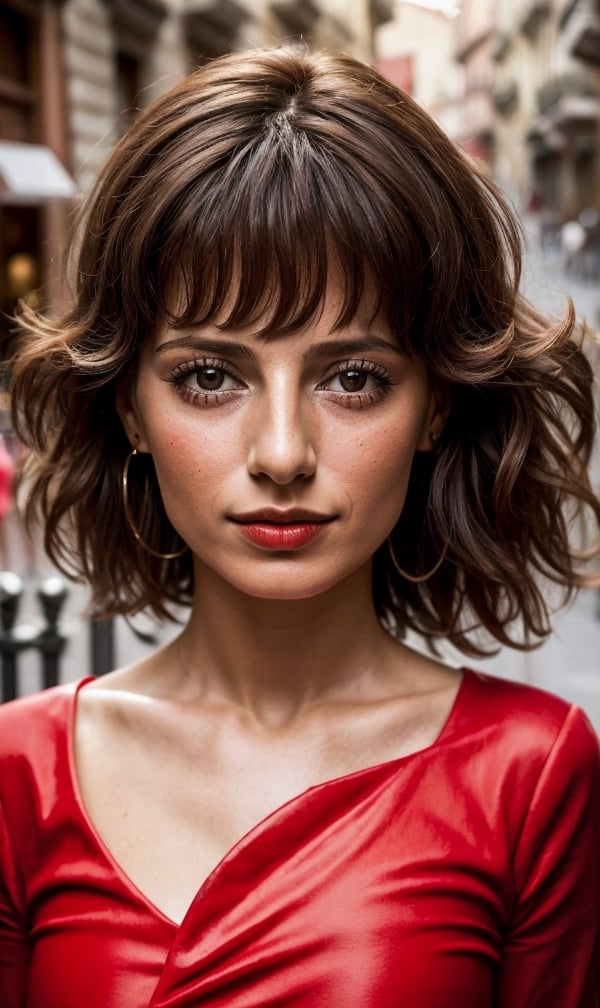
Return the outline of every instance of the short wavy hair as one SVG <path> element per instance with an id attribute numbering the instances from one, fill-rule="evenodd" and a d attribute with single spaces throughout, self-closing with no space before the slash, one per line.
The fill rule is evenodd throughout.
<path id="1" fill-rule="evenodd" d="M 384 543 L 373 560 L 373 598 L 378 615 L 401 636 L 410 627 L 432 641 L 442 635 L 466 653 L 484 653 L 479 633 L 483 627 L 498 642 L 522 646 L 548 632 L 548 610 L 540 577 L 560 584 L 567 595 L 584 582 L 570 536 L 574 515 L 585 510 L 600 524 L 600 504 L 586 476 L 594 432 L 592 374 L 570 306 L 561 322 L 546 321 L 520 294 L 521 233 L 513 212 L 488 176 L 446 136 L 426 112 L 373 69 L 349 57 L 286 47 L 230 55 L 213 61 L 185 79 L 146 110 L 117 145 L 86 204 L 74 258 L 73 306 L 55 322 L 24 309 L 19 320 L 21 339 L 12 363 L 13 424 L 31 452 L 27 478 L 27 519 L 42 518 L 47 552 L 62 570 L 90 582 L 96 611 L 129 614 L 145 608 L 166 617 L 173 603 L 189 604 L 194 588 L 191 554 L 163 562 L 140 549 L 127 525 L 121 501 L 121 473 L 130 447 L 115 408 L 117 382 L 135 365 L 140 345 L 161 318 L 176 325 L 209 320 L 227 310 L 226 325 L 241 326 L 261 318 L 264 331 L 290 332 L 307 323 L 322 304 L 332 267 L 341 275 L 345 292 L 337 323 L 351 320 L 371 282 L 400 347 L 425 362 L 433 381 L 449 390 L 451 410 L 436 452 L 416 455 L 405 506 L 390 539 L 403 568 L 418 574 L 443 561 L 427 581 L 413 584 L 398 573 Z M 182 545 L 163 510 L 150 458 L 142 456 L 130 473 L 131 504 L 145 539 L 158 551 L 175 551 Z M 172 290 L 184 292 L 173 311 Z"/>

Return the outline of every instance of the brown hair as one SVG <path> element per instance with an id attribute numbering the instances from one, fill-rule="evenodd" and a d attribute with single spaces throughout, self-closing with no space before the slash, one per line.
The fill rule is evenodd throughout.
<path id="1" fill-rule="evenodd" d="M 228 324 L 236 326 L 267 317 L 263 331 L 289 332 L 309 321 L 322 302 L 332 265 L 346 283 L 339 324 L 354 317 L 368 279 L 376 278 L 378 297 L 401 346 L 425 361 L 433 380 L 450 389 L 451 410 L 437 451 L 416 456 L 405 508 L 392 535 L 395 554 L 407 571 L 428 571 L 444 551 L 443 564 L 425 583 L 413 584 L 398 575 L 384 544 L 374 557 L 373 592 L 377 612 L 401 632 L 408 626 L 432 638 L 443 635 L 468 653 L 479 650 L 473 628 L 484 627 L 500 642 L 515 643 L 513 622 L 520 618 L 527 635 L 548 633 L 548 615 L 539 574 L 571 590 L 582 581 L 568 537 L 573 513 L 588 509 L 600 524 L 600 505 L 586 477 L 594 430 L 591 369 L 576 337 L 572 307 L 563 322 L 551 325 L 520 296 L 520 232 L 510 209 L 491 181 L 453 144 L 418 105 L 367 66 L 347 57 L 284 48 L 230 55 L 214 61 L 181 82 L 146 111 L 117 145 L 88 201 L 77 252 L 73 308 L 55 324 L 24 310 L 20 323 L 24 337 L 11 369 L 15 427 L 32 450 L 28 515 L 44 518 L 46 549 L 55 562 L 91 582 L 96 607 L 107 612 L 132 613 L 146 606 L 165 616 L 170 602 L 189 602 L 193 589 L 191 556 L 162 562 L 140 549 L 126 524 L 120 497 L 121 471 L 130 447 L 115 410 L 115 384 L 135 363 L 140 344 L 161 317 L 180 325 L 211 319 L 228 304 Z M 142 457 L 145 479 L 129 486 L 144 538 L 158 551 L 175 551 L 181 544 L 163 512 L 150 459 Z M 185 298 L 174 313 L 169 293 L 183 288 Z"/>

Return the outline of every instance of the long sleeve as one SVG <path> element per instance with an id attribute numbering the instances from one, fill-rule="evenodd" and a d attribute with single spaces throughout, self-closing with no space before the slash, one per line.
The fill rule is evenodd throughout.
<path id="1" fill-rule="evenodd" d="M 30 956 L 30 950 L 24 923 L 18 909 L 18 891 L 13 858 L 2 807 L 0 805 L 0 1005 L 4 1008 L 25 1008 L 27 996 L 27 984 Z"/>
<path id="2" fill-rule="evenodd" d="M 600 1008 L 600 756 L 597 737 L 579 708 L 572 708 L 539 777 L 519 841 L 514 864 L 517 898 L 510 931 L 503 951 L 497 1008 Z"/>

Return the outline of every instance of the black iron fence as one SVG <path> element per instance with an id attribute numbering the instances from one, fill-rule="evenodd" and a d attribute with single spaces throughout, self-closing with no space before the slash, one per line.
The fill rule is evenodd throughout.
<path id="1" fill-rule="evenodd" d="M 21 605 L 25 590 L 24 582 L 17 574 L 7 571 L 0 571 L 0 674 L 1 689 L 0 700 L 4 702 L 19 696 L 22 661 L 25 654 L 36 653 L 40 664 L 39 676 L 42 689 L 58 684 L 60 680 L 60 664 L 69 636 L 61 622 L 68 595 L 68 589 L 65 581 L 57 576 L 48 577 L 41 582 L 36 594 L 40 618 L 35 622 L 24 622 L 19 619 Z M 89 641 L 89 673 L 100 676 L 114 668 L 114 625 L 112 620 L 97 621 L 90 618 L 88 623 Z"/>

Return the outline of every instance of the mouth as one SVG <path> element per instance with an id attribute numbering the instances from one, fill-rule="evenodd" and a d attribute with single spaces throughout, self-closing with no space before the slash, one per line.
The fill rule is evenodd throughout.
<path id="1" fill-rule="evenodd" d="M 299 549 L 314 541 L 336 517 L 298 508 L 284 509 L 267 508 L 232 516 L 231 520 L 238 525 L 243 536 L 254 545 L 266 550 L 287 551 Z"/>
<path id="2" fill-rule="evenodd" d="M 231 516 L 232 521 L 241 525 L 257 524 L 279 526 L 295 526 L 305 524 L 325 524 L 334 520 L 334 516 L 324 514 L 304 509 L 293 508 L 287 509 L 264 508 L 253 511 Z"/>

